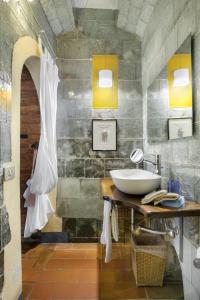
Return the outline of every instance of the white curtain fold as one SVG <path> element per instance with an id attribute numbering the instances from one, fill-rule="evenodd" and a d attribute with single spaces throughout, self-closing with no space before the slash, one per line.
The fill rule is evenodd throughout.
<path id="1" fill-rule="evenodd" d="M 31 193 L 37 195 L 41 195 L 49 193 L 56 185 L 58 180 L 57 169 L 56 139 L 56 124 L 57 102 L 57 89 L 59 80 L 58 73 L 58 69 L 52 58 L 46 49 L 41 57 L 40 76 L 40 97 L 39 97 L 41 117 L 41 134 L 39 144 L 38 152 L 36 161 L 34 173 L 31 182 Z"/>
<path id="2" fill-rule="evenodd" d="M 30 237 L 33 233 L 38 231 L 45 227 L 47 225 L 49 217 L 54 213 L 54 210 L 49 199 L 47 195 L 37 195 L 35 201 L 34 206 L 29 206 L 27 210 L 26 222 L 25 224 L 24 233 L 24 237 L 26 238 Z"/>
<path id="3" fill-rule="evenodd" d="M 57 171 L 56 135 L 56 124 L 57 102 L 57 89 L 59 80 L 58 73 L 58 69 L 56 65 L 47 50 L 45 49 L 44 53 L 41 57 L 40 74 L 40 93 L 39 97 L 41 120 L 41 132 L 39 144 L 36 160 L 33 166 L 31 177 L 27 183 L 27 188 L 24 194 L 24 198 L 26 199 L 25 207 L 27 207 L 27 214 L 24 232 L 24 237 L 30 237 L 32 233 L 42 229 L 48 222 L 49 217 L 54 213 L 54 210 L 49 199 L 47 194 L 56 186 L 58 178 Z M 31 194 L 35 197 L 33 202 L 31 197 Z"/>

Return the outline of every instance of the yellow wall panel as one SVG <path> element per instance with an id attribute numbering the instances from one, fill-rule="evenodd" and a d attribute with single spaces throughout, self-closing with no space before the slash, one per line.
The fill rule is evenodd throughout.
<path id="1" fill-rule="evenodd" d="M 168 78 L 169 98 L 169 105 L 170 109 L 179 108 L 187 108 L 192 107 L 192 71 L 191 54 L 175 54 L 170 60 L 168 63 Z M 188 85 L 184 86 L 174 87 L 173 85 L 174 77 L 173 72 L 176 70 L 181 69 L 186 67 L 189 71 L 189 76 L 190 82 Z"/>
<path id="2" fill-rule="evenodd" d="M 93 58 L 92 78 L 93 100 L 93 108 L 96 109 L 117 109 L 118 107 L 118 56 L 116 55 L 94 55 Z M 113 79 L 113 84 L 111 88 L 100 88 L 99 85 L 99 71 L 105 69 L 107 69 L 112 71 Z"/>

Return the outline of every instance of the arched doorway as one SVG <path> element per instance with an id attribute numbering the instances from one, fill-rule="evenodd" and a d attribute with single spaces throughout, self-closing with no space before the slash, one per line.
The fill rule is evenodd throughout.
<path id="1" fill-rule="evenodd" d="M 23 239 L 23 236 L 26 218 L 27 209 L 24 206 L 24 201 L 23 194 L 27 186 L 26 183 L 29 178 L 30 178 L 32 169 L 33 155 L 35 145 L 38 144 L 40 136 L 40 112 L 39 101 L 37 91 L 31 75 L 26 65 L 25 64 L 22 71 L 21 82 L 21 94 L 20 117 L 20 194 L 21 216 L 21 223 L 22 245 L 22 253 L 30 249 L 33 245 L 37 244 L 37 240 Z"/>
<path id="2" fill-rule="evenodd" d="M 9 215 L 9 220 L 11 232 L 11 240 L 4 250 L 4 285 L 2 293 L 2 299 L 15 299 L 17 294 L 19 298 L 22 291 L 22 275 L 21 252 L 21 218 L 20 195 L 20 130 L 21 81 L 22 72 L 25 64 L 29 71 L 33 80 L 37 92 L 39 92 L 40 72 L 40 58 L 41 54 L 38 45 L 37 41 L 29 36 L 24 36 L 16 42 L 13 49 L 12 66 L 12 87 L 11 110 L 11 145 L 12 159 L 11 163 L 15 168 L 15 176 L 13 180 L 5 182 L 3 187 L 4 197 L 4 202 L 7 208 Z M 47 231 L 61 231 L 62 225 L 62 221 L 55 215 L 53 215 L 45 229 Z M 56 205 L 56 189 L 49 194 L 54 209 Z"/>
<path id="3" fill-rule="evenodd" d="M 12 118 L 11 125 L 11 139 L 12 163 L 15 168 L 15 178 L 12 180 L 4 183 L 4 200 L 9 216 L 9 220 L 11 231 L 11 241 L 4 250 L 4 276 L 5 280 L 2 295 L 2 299 L 12 299 L 16 298 L 16 295 L 20 296 L 22 291 L 21 252 L 21 239 L 20 194 L 20 124 L 21 80 L 21 76 L 24 64 L 30 59 L 34 59 L 37 58 L 40 62 L 40 53 L 38 44 L 32 37 L 26 36 L 19 39 L 14 45 L 12 61 L 12 88 L 11 111 Z M 31 71 L 32 78 L 36 78 L 32 75 Z M 15 282 L 14 287 L 13 282 Z"/>

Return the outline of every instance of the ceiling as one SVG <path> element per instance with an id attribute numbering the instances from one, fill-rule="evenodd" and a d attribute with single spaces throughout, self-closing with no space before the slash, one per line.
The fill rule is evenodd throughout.
<path id="1" fill-rule="evenodd" d="M 68 32 L 73 30 L 75 26 L 74 18 L 72 9 L 72 5 L 71 0 L 40 0 L 40 2 L 43 8 L 45 13 L 54 33 L 57 35 L 61 33 Z"/>
<path id="2" fill-rule="evenodd" d="M 56 35 L 66 32 L 72 31 L 75 27 L 73 12 L 73 7 L 78 8 L 108 9 L 115 10 L 119 10 L 118 18 L 116 26 L 124 30 L 138 35 L 142 38 L 144 34 L 147 25 L 153 12 L 158 0 L 40 0 L 42 6 L 53 30 Z"/>
<path id="3" fill-rule="evenodd" d="M 147 25 L 153 12 L 155 6 L 158 0 L 119 0 L 118 2 L 119 12 L 117 24 L 118 27 L 125 30 L 126 31 L 137 34 L 138 35 L 142 38 L 144 34 Z"/>

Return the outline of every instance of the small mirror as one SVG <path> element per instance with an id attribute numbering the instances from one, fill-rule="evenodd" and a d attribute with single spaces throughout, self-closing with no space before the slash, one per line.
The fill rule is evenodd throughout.
<path id="1" fill-rule="evenodd" d="M 142 150 L 140 149 L 135 149 L 131 152 L 130 159 L 133 163 L 138 164 L 142 162 L 144 158 L 144 155 Z"/>
<path id="2" fill-rule="evenodd" d="M 192 106 L 193 100 L 192 63 L 192 39 L 190 35 L 169 60 L 165 67 L 149 87 L 147 93 L 147 125 L 148 143 L 158 143 L 167 141 L 167 140 L 184 138 L 192 136 L 193 125 L 193 108 Z"/>

